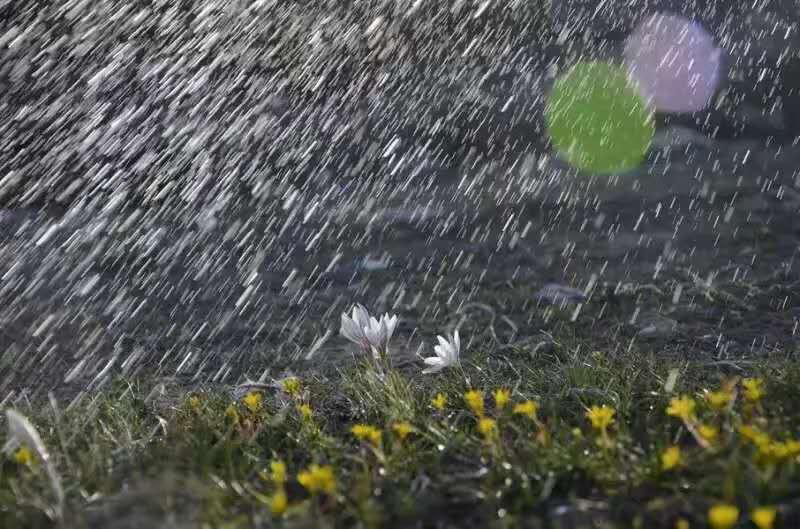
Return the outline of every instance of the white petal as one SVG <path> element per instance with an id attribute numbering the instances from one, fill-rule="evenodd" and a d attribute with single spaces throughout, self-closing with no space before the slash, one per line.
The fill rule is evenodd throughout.
<path id="1" fill-rule="evenodd" d="M 422 371 L 423 374 L 435 373 L 441 371 L 446 365 L 438 358 L 432 357 L 430 358 L 426 358 L 423 360 L 426 364 L 430 366 Z"/>
<path id="2" fill-rule="evenodd" d="M 366 308 L 359 304 L 357 304 L 353 311 L 353 318 L 360 327 L 366 327 L 369 323 L 370 316 Z"/>
<path id="3" fill-rule="evenodd" d="M 341 323 L 340 334 L 350 341 L 356 343 L 363 341 L 363 333 L 353 320 L 343 314 Z"/>
<path id="4" fill-rule="evenodd" d="M 390 339 L 394 332 L 396 328 L 398 321 L 398 317 L 395 315 L 385 321 L 387 332 L 387 339 Z"/>
<path id="5" fill-rule="evenodd" d="M 373 345 L 380 345 L 380 328 L 377 329 L 370 326 L 364 329 L 364 335 L 369 343 Z"/>

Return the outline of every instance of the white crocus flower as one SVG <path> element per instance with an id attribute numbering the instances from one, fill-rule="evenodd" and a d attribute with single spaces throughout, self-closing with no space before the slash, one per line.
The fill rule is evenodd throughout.
<path id="1" fill-rule="evenodd" d="M 388 352 L 388 346 L 397 324 L 397 315 L 390 316 L 386 313 L 378 320 L 373 317 L 370 318 L 368 327 L 364 329 L 365 335 L 371 347 L 384 353 Z"/>
<path id="2" fill-rule="evenodd" d="M 396 328 L 398 320 L 397 316 L 386 313 L 379 320 L 369 315 L 368 311 L 361 305 L 356 305 L 352 311 L 352 317 L 342 312 L 340 334 L 349 340 L 359 345 L 367 351 L 371 351 L 376 360 L 388 354 L 388 345 Z"/>
<path id="3" fill-rule="evenodd" d="M 437 356 L 425 358 L 424 363 L 430 367 L 423 370 L 423 374 L 436 373 L 447 367 L 460 366 L 460 339 L 458 329 L 453 333 L 452 340 L 448 340 L 441 336 L 436 336 L 440 344 L 433 348 Z"/>

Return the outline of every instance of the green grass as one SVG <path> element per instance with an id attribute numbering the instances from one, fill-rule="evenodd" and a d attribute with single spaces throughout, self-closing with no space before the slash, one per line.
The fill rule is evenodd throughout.
<path id="1" fill-rule="evenodd" d="M 16 451 L 0 458 L 0 527 L 214 527 L 230 529 L 252 527 L 389 527 L 672 528 L 683 519 L 693 528 L 709 527 L 706 513 L 713 504 L 728 503 L 740 508 L 740 527 L 750 527 L 749 514 L 756 506 L 778 507 L 777 527 L 795 527 L 800 514 L 797 446 L 775 444 L 798 438 L 800 409 L 796 404 L 800 367 L 786 359 L 746 365 L 671 360 L 636 348 L 614 354 L 588 349 L 572 335 L 562 334 L 547 348 L 521 347 L 502 354 L 466 351 L 463 369 L 423 376 L 415 365 L 381 374 L 367 364 L 301 376 L 301 392 L 293 397 L 277 390 L 264 390 L 257 412 L 221 389 L 185 391 L 150 380 L 116 380 L 94 398 L 85 398 L 65 411 L 46 402 L 17 409 L 36 425 L 53 457 L 67 496 L 62 521 L 52 521 L 53 495 L 41 462 L 19 463 Z M 716 411 L 705 401 L 704 391 L 717 389 L 735 376 L 763 377 L 766 393 L 761 401 L 748 405 L 739 381 L 730 410 Z M 682 421 L 665 413 L 671 399 L 686 393 L 697 401 L 697 423 L 718 426 L 720 438 L 705 448 Z M 312 464 L 330 465 L 336 478 L 336 493 L 309 493 L 296 476 Z M 471 387 L 485 392 L 485 416 L 496 420 L 498 435 L 486 437 L 477 430 L 477 419 L 462 397 Z M 616 413 L 605 443 L 586 417 L 588 407 L 610 405 Z M 372 425 L 383 433 L 380 446 L 356 439 L 349 429 L 356 424 Z M 738 433 L 741 424 L 754 425 L 770 435 L 761 450 Z M 661 455 L 668 446 L 680 446 L 684 464 L 670 470 L 663 469 Z M 515 404 L 531 399 L 539 404 L 538 421 L 511 412 Z M 270 462 L 279 460 L 287 465 L 287 481 L 279 486 L 270 479 Z M 497 411 L 491 393 L 501 387 L 511 390 L 511 403 Z M 285 489 L 288 508 L 280 517 L 271 512 L 276 491 Z M 405 420 L 415 430 L 401 441 L 391 425 Z M 444 410 L 436 410 L 430 402 L 440 392 L 448 398 Z M 297 407 L 302 402 L 314 410 L 310 419 L 303 418 Z"/>

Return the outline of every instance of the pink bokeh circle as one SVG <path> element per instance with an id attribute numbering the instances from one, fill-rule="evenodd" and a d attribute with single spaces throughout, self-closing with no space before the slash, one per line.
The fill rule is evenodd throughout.
<path id="1" fill-rule="evenodd" d="M 716 46 L 712 37 L 697 23 L 677 15 L 657 13 L 641 22 L 626 41 L 624 52 L 625 62 L 629 75 L 638 87 L 642 96 L 660 112 L 681 113 L 694 112 L 704 109 L 709 103 L 719 85 L 721 64 L 721 49 Z"/>

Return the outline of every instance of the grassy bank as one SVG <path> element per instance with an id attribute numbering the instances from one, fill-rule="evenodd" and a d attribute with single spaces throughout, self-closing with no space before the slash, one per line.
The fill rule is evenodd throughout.
<path id="1" fill-rule="evenodd" d="M 771 359 L 768 363 L 673 361 L 637 348 L 609 353 L 582 348 L 568 336 L 555 336 L 547 345 L 491 354 L 465 350 L 461 366 L 422 376 L 418 364 L 382 371 L 365 360 L 355 366 L 236 389 L 184 387 L 162 380 L 116 379 L 98 394 L 70 402 L 17 403 L 16 410 L 28 417 L 41 435 L 65 495 L 60 523 L 53 484 L 35 447 L 19 444 L 0 459 L 0 527 L 110 527 L 470 527 L 607 528 L 800 527 L 799 418 L 797 401 L 800 367 L 788 360 Z"/>

